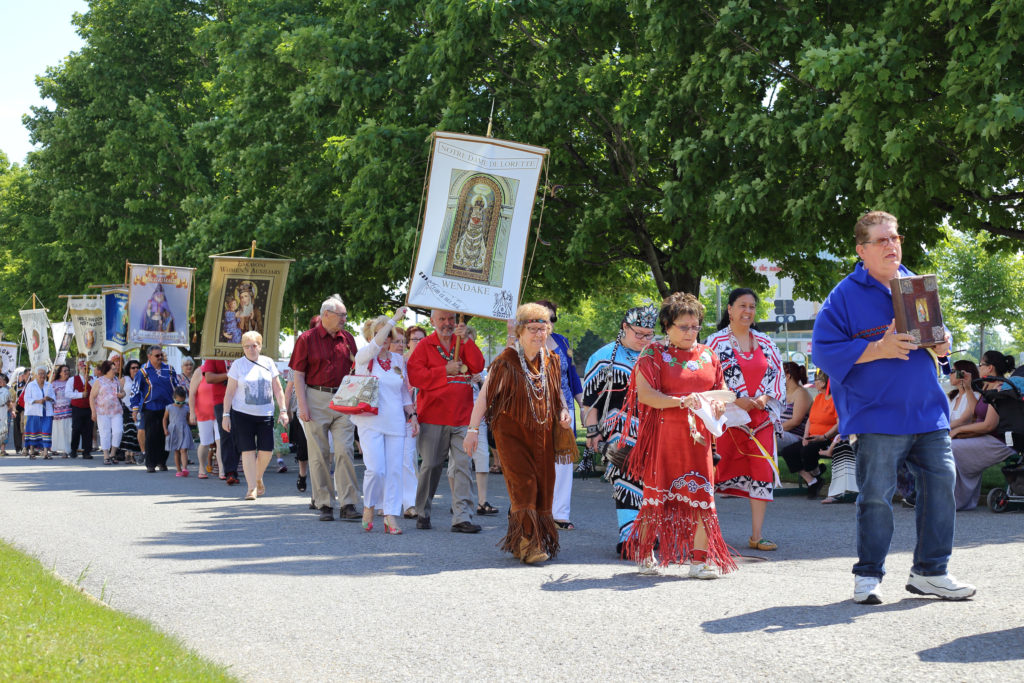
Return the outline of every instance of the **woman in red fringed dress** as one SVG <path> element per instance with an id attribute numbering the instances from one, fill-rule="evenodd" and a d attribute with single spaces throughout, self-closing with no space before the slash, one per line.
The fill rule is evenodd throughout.
<path id="1" fill-rule="evenodd" d="M 704 579 L 712 579 L 737 568 L 721 535 L 713 497 L 714 487 L 711 446 L 713 439 L 702 419 L 693 412 L 702 405 L 697 395 L 703 392 L 723 389 L 723 376 L 719 359 L 709 348 L 696 342 L 704 312 L 702 304 L 691 294 L 675 293 L 663 302 L 659 317 L 662 329 L 668 336 L 667 344 L 652 343 L 639 355 L 633 375 L 629 399 L 629 411 L 639 414 L 640 424 L 636 445 L 629 456 L 628 473 L 644 482 L 643 498 L 637 520 L 624 548 L 624 555 L 638 562 L 642 573 L 654 574 L 666 564 L 691 562 L 689 576 Z M 709 400 L 706 405 L 717 419 L 724 412 L 724 406 L 719 400 Z M 659 546 L 660 561 L 654 551 L 655 543 Z"/>

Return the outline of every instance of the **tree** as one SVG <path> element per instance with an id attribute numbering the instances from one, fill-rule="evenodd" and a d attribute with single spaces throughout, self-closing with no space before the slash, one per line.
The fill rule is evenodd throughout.
<path id="1" fill-rule="evenodd" d="M 945 320 L 956 338 L 963 339 L 966 326 L 978 326 L 979 334 L 977 357 L 990 345 L 985 342 L 985 331 L 998 325 L 1019 326 L 1024 313 L 1024 254 L 985 234 L 970 235 L 951 230 L 948 238 L 938 245 L 929 255 L 937 271 Z"/>

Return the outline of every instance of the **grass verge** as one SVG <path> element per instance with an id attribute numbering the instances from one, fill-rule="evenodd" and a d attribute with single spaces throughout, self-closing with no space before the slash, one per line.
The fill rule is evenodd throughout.
<path id="1" fill-rule="evenodd" d="M 0 540 L 0 680 L 37 681 L 67 680 L 234 681 L 225 668 L 204 659 L 141 619 L 117 612 L 57 578 L 36 560 Z"/>

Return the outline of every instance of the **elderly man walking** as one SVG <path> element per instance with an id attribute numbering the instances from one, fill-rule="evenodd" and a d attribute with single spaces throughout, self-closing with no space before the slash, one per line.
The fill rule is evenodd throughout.
<path id="1" fill-rule="evenodd" d="M 350 371 L 357 348 L 353 336 L 344 328 L 347 318 L 347 310 L 340 296 L 335 295 L 322 302 L 319 323 L 299 336 L 295 343 L 289 366 L 293 372 L 293 380 L 298 408 L 297 412 L 306 437 L 309 462 L 309 470 L 314 506 L 321 510 L 320 521 L 333 521 L 333 500 L 337 499 L 339 506 L 339 518 L 346 521 L 357 521 L 362 517 L 357 507 L 359 499 L 352 456 L 354 444 L 354 427 L 348 416 L 330 409 L 330 401 L 342 380 Z M 333 437 L 334 478 L 332 482 L 328 458 L 332 454 L 327 434 Z"/>
<path id="2" fill-rule="evenodd" d="M 948 402 L 938 382 L 935 361 L 928 351 L 917 346 L 910 334 L 896 334 L 890 280 L 914 275 L 901 265 L 903 240 L 894 215 L 872 210 L 855 223 L 856 251 L 862 262 L 829 293 L 816 318 L 812 341 L 814 362 L 830 376 L 841 434 L 849 434 L 856 454 L 858 562 L 853 566 L 855 603 L 878 604 L 882 600 L 879 588 L 894 529 L 892 502 L 899 466 L 905 462 L 916 479 L 917 495 L 915 510 L 917 537 L 912 566 L 905 587 L 911 593 L 958 601 L 975 595 L 975 587 L 957 580 L 947 570 L 953 543 L 955 520 L 954 484 L 955 470 L 950 443 Z M 948 334 L 945 343 L 934 348 L 938 356 L 949 354 Z"/>
<path id="3" fill-rule="evenodd" d="M 420 429 L 417 445 L 421 461 L 416 497 L 417 529 L 430 529 L 431 502 L 435 494 L 446 458 L 451 472 L 453 514 L 451 532 L 476 533 L 482 528 L 472 522 L 473 498 L 473 484 L 470 471 L 470 458 L 462 447 L 473 406 L 473 392 L 469 377 L 483 370 L 485 362 L 481 351 L 467 335 L 465 323 L 456 324 L 454 312 L 434 309 L 430 319 L 436 331 L 417 344 L 408 361 L 409 383 L 418 389 L 417 410 Z M 456 352 L 456 336 L 460 347 Z"/>
<path id="4" fill-rule="evenodd" d="M 168 452 L 165 448 L 165 436 L 162 422 L 165 408 L 173 401 L 173 390 L 178 384 L 176 372 L 163 362 L 165 356 L 161 345 L 149 346 L 147 353 L 147 361 L 141 368 L 134 381 L 135 390 L 131 399 L 132 416 L 137 419 L 141 413 L 145 434 L 145 463 L 147 472 L 167 471 Z"/>

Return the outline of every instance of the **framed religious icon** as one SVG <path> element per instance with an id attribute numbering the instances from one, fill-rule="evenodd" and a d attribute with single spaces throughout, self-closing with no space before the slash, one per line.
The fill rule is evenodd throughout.
<path id="1" fill-rule="evenodd" d="M 896 332 L 911 335 L 919 346 L 930 347 L 943 343 L 945 339 L 945 331 L 938 293 L 936 276 L 931 274 L 891 279 L 890 286 L 893 302 Z"/>

